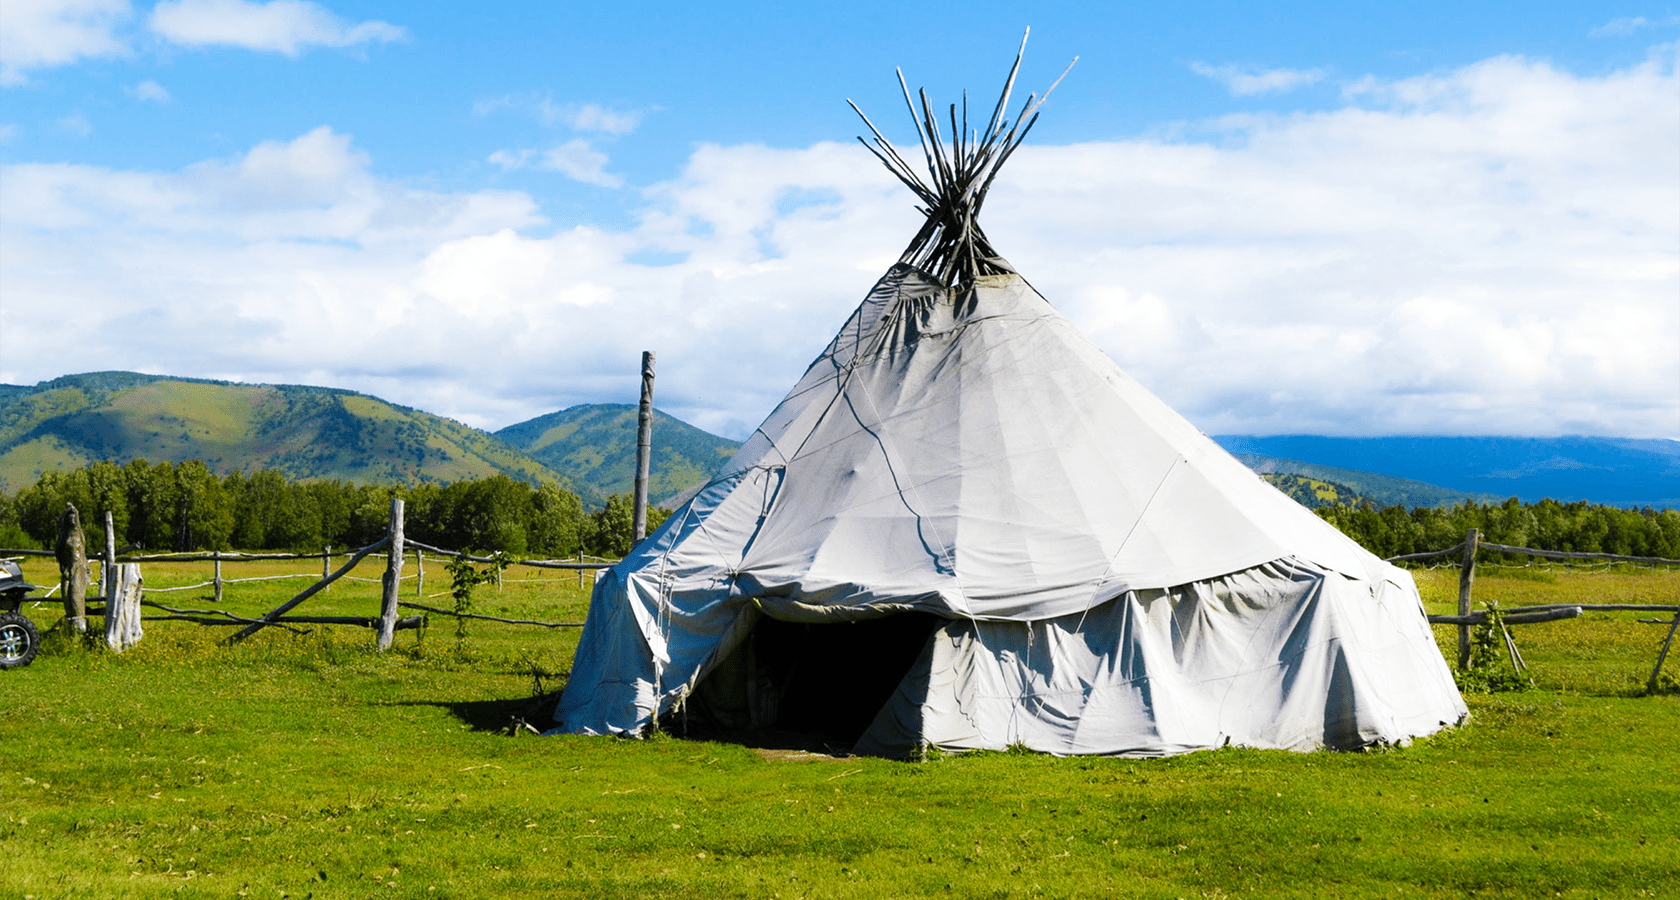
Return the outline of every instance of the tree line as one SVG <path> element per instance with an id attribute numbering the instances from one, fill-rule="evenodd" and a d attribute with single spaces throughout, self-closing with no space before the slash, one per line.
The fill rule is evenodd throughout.
<path id="1" fill-rule="evenodd" d="M 1482 541 L 1535 549 L 1680 559 L 1680 510 L 1631 509 L 1580 502 L 1564 503 L 1551 499 L 1525 504 L 1513 498 L 1501 503 L 1482 504 L 1470 502 L 1448 507 L 1417 507 L 1333 504 L 1318 507 L 1316 513 L 1376 555 L 1386 557 L 1444 549 L 1461 541 L 1469 528 L 1478 528 Z"/>
<path id="2" fill-rule="evenodd" d="M 442 485 L 388 486 L 329 480 L 295 482 L 272 470 L 216 476 L 203 462 L 158 463 L 136 460 L 124 465 L 98 461 L 78 470 L 51 472 L 11 497 L 0 494 L 0 545 L 51 547 L 66 502 L 78 506 L 90 547 L 103 546 L 103 511 L 112 511 L 117 543 L 153 551 L 226 550 L 317 550 L 324 546 L 359 548 L 384 536 L 392 497 L 405 499 L 405 530 L 412 539 L 450 549 L 505 552 L 514 556 L 560 558 L 583 553 L 607 557 L 625 556 L 632 544 L 632 500 L 627 494 L 613 494 L 600 510 L 586 510 L 577 495 L 552 483 L 532 484 L 502 475 Z M 1484 541 L 1540 549 L 1680 559 L 1680 511 L 1620 508 L 1589 503 L 1548 500 L 1526 504 L 1513 498 L 1502 503 L 1428 507 L 1327 504 L 1315 512 L 1381 558 L 1442 549 L 1460 542 L 1468 528 L 1476 527 Z M 650 508 L 649 530 L 669 513 Z"/>
<path id="3" fill-rule="evenodd" d="M 501 551 L 517 557 L 562 558 L 582 553 L 607 557 L 625 556 L 632 544 L 633 507 L 630 495 L 613 494 L 600 510 L 586 510 L 577 494 L 551 483 L 532 484 L 502 475 L 441 485 L 400 486 L 357 484 L 340 480 L 292 481 L 272 469 L 216 475 L 203 462 L 157 463 L 137 459 L 125 465 L 98 461 L 81 469 L 49 473 L 11 497 L 0 493 L 0 546 L 50 548 L 56 539 L 59 518 L 68 502 L 78 507 L 89 548 L 104 546 L 104 511 L 111 511 L 116 543 L 153 552 L 230 549 L 319 551 L 323 546 L 356 547 L 372 544 L 386 534 L 391 498 L 405 500 L 405 533 L 414 540 L 452 550 Z M 667 511 L 649 508 L 649 529 L 664 519 Z"/>

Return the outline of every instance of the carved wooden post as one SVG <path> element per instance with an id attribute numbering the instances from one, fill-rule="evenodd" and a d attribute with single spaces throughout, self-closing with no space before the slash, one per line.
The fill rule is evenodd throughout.
<path id="1" fill-rule="evenodd" d="M 391 501 L 389 531 L 390 543 L 387 549 L 388 566 L 384 578 L 382 606 L 377 645 L 380 651 L 387 650 L 391 645 L 398 616 L 401 571 L 403 566 L 404 522 L 404 501 L 400 498 L 393 497 Z"/>
<path id="2" fill-rule="evenodd" d="M 219 550 L 213 550 L 214 564 L 214 574 L 213 578 L 214 590 L 213 602 L 220 603 L 223 599 L 223 585 L 221 555 Z"/>
<path id="3" fill-rule="evenodd" d="M 1471 612 L 1471 595 L 1474 578 L 1476 551 L 1479 541 L 1479 530 L 1471 527 L 1467 532 L 1464 541 L 1458 607 L 1458 615 L 1469 616 Z M 1464 671 L 1468 666 L 1471 652 L 1470 639 L 1470 626 L 1461 624 L 1458 628 L 1459 670 Z"/>
<path id="4" fill-rule="evenodd" d="M 89 582 L 89 569 L 84 536 L 78 511 L 74 505 L 67 503 L 58 521 L 58 531 L 54 549 L 60 576 L 61 599 L 66 620 L 77 632 L 85 632 L 86 599 Z"/>
<path id="5" fill-rule="evenodd" d="M 641 391 L 638 419 L 637 452 L 637 464 L 634 495 L 633 542 L 640 542 L 646 535 L 649 471 L 650 473 L 651 433 L 653 414 L 652 402 L 654 382 L 655 351 L 644 351 L 642 356 Z"/>

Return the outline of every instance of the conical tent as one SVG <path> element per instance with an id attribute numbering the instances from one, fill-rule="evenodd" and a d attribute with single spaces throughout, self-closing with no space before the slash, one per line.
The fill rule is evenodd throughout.
<path id="1" fill-rule="evenodd" d="M 766 421 L 702 491 L 599 581 L 557 718 L 562 732 L 635 735 L 678 710 L 715 724 L 810 729 L 863 753 L 903 757 L 929 746 L 953 749 L 1024 747 L 1051 753 L 1158 755 L 1231 744 L 1304 750 L 1402 741 L 1460 720 L 1466 711 L 1430 631 L 1410 575 L 1378 559 L 1263 481 L 1124 373 L 993 252 L 973 220 L 996 168 L 1026 133 L 1040 97 L 1010 123 L 1005 119 L 1013 73 L 985 131 L 965 138 L 952 107 L 953 140 L 941 144 L 932 107 L 922 95 L 920 130 L 933 186 L 925 185 L 876 131 L 874 151 L 927 202 L 928 224 Z"/>

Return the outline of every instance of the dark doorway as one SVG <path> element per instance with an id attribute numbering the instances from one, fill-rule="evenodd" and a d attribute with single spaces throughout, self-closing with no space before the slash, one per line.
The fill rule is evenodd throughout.
<path id="1" fill-rule="evenodd" d="M 876 619 L 828 624 L 788 623 L 763 616 L 740 646 L 697 686 L 687 705 L 694 736 L 809 749 L 850 750 L 915 663 L 931 635 L 945 620 L 927 613 L 902 613 Z"/>

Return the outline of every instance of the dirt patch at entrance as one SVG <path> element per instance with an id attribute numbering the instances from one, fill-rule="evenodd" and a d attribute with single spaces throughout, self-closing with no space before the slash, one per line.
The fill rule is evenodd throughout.
<path id="1" fill-rule="evenodd" d="M 851 758 L 847 756 L 837 756 L 801 749 L 792 749 L 760 747 L 753 751 L 763 759 L 770 761 L 841 761 Z"/>

